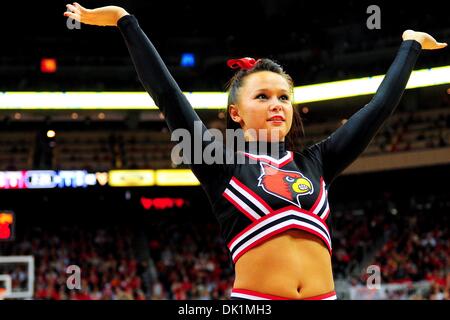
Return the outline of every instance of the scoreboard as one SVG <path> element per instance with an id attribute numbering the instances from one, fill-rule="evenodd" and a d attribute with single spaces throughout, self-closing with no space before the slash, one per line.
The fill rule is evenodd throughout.
<path id="1" fill-rule="evenodd" d="M 4 211 L 0 210 L 0 241 L 10 241 L 14 240 L 14 233 L 15 217 L 14 212 L 10 211 Z"/>

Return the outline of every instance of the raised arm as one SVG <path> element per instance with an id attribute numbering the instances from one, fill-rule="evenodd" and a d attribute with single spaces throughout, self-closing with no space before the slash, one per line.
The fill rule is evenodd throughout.
<path id="1" fill-rule="evenodd" d="M 371 101 L 348 119 L 348 121 L 334 132 L 330 136 L 309 148 L 317 157 L 322 163 L 324 179 L 328 185 L 363 152 L 387 119 L 394 111 L 399 102 L 418 57 L 422 49 L 439 49 L 444 47 L 448 44 L 443 43 L 439 43 L 432 37 L 425 33 L 408 30 L 403 33 L 403 41 L 395 59 Z"/>
<path id="2" fill-rule="evenodd" d="M 219 141 L 215 142 L 212 136 L 200 119 L 170 73 L 154 46 L 139 26 L 137 19 L 122 8 L 114 6 L 110 6 L 93 9 L 87 9 L 78 4 L 66 5 L 71 12 L 64 12 L 65 16 L 87 24 L 102 26 L 117 26 L 122 33 L 141 82 L 162 112 L 169 127 L 172 132 L 176 129 L 186 129 L 190 132 L 191 142 L 191 163 L 198 159 L 198 153 L 195 157 L 194 152 L 200 153 L 208 146 L 212 149 L 211 143 L 215 143 L 216 149 L 224 155 L 223 142 Z M 204 185 L 213 176 L 220 180 L 221 175 L 226 175 L 228 168 L 224 165 L 207 165 L 200 164 L 191 166 L 195 174 Z M 203 136 L 207 138 L 200 140 L 202 146 L 201 150 L 194 149 L 194 138 Z"/>
<path id="3" fill-rule="evenodd" d="M 180 89 L 164 63 L 156 49 L 140 27 L 136 18 L 120 7 L 114 6 L 109 6 L 92 9 L 86 9 L 76 2 L 72 5 L 68 3 L 67 7 L 71 12 L 65 12 L 64 15 L 86 24 L 101 26 L 117 26 L 122 34 L 127 46 L 139 78 L 145 89 L 148 92 L 164 115 L 170 129 L 173 130 L 180 128 L 185 128 L 192 132 L 195 121 L 201 121 Z"/>

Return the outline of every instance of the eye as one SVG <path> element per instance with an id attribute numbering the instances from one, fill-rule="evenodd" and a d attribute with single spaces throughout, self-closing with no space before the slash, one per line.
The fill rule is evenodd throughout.
<path id="1" fill-rule="evenodd" d="M 288 95 L 282 95 L 280 98 L 280 99 L 285 101 L 289 101 L 289 99 L 290 99 Z"/>
<path id="2" fill-rule="evenodd" d="M 289 177 L 288 175 L 286 178 L 286 181 L 290 182 L 294 182 L 294 178 Z"/>
<path id="3" fill-rule="evenodd" d="M 267 96 L 264 94 L 260 94 L 255 97 L 258 99 L 267 99 Z"/>

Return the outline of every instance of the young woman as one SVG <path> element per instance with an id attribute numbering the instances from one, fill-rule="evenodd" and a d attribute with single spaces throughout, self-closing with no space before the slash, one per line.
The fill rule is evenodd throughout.
<path id="1" fill-rule="evenodd" d="M 333 180 L 362 153 L 385 121 L 394 111 L 401 97 L 421 49 L 438 49 L 447 46 L 425 33 L 408 30 L 403 33 L 403 42 L 393 63 L 373 99 L 326 139 L 300 151 L 293 150 L 300 123 L 292 104 L 293 82 L 279 65 L 268 59 L 255 60 L 247 58 L 228 61 L 230 68 L 240 68 L 230 82 L 228 109 L 228 128 L 242 128 L 245 139 L 245 150 L 241 152 L 231 152 L 234 162 L 224 162 L 190 164 L 192 169 L 208 196 L 233 260 L 235 271 L 235 279 L 231 299 L 336 299 L 331 262 L 332 244 L 327 222 L 330 212 L 326 195 Z M 202 153 L 206 148 L 217 147 L 223 151 L 224 160 L 228 151 L 202 123 L 164 64 L 157 51 L 139 26 L 136 18 L 120 7 L 110 6 L 89 10 L 74 2 L 63 15 L 86 24 L 102 26 L 117 26 L 122 33 L 141 82 L 162 112 L 170 129 L 187 129 L 193 137 L 197 122 L 206 138 L 202 143 Z M 265 148 L 256 148 L 263 140 Z M 242 163 L 242 159 L 253 160 Z"/>

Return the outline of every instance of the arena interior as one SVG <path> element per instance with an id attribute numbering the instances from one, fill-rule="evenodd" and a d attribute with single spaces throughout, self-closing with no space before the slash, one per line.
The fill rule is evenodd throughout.
<path id="1" fill-rule="evenodd" d="M 3 299 L 68 300 L 228 300 L 234 279 L 233 265 L 207 198 L 186 164 L 175 164 L 171 152 L 175 144 L 161 114 L 156 108 L 142 108 L 133 102 L 147 99 L 119 32 L 112 27 L 102 29 L 85 25 L 71 30 L 63 16 L 65 3 L 45 2 L 38 11 L 24 10 L 19 3 L 4 4 L 12 14 L 1 20 L 2 38 L 0 65 L 0 288 Z M 226 67 L 226 60 L 235 57 L 269 57 L 280 63 L 293 78 L 296 88 L 321 85 L 308 100 L 298 96 L 296 105 L 303 119 L 304 135 L 297 145 L 304 147 L 325 139 L 374 96 L 359 89 L 373 77 L 385 74 L 400 44 L 404 29 L 424 30 L 442 41 L 450 41 L 449 12 L 436 5 L 381 4 L 381 29 L 368 29 L 368 3 L 359 1 L 332 2 L 328 4 L 288 0 L 220 1 L 212 6 L 198 1 L 110 1 L 80 2 L 88 8 L 110 4 L 122 6 L 134 14 L 157 48 L 182 90 L 190 94 L 210 92 L 223 101 L 221 106 L 204 96 L 196 111 L 209 128 L 225 129 L 225 100 L 220 98 L 234 72 Z M 335 180 L 329 191 L 333 245 L 333 270 L 338 300 L 450 300 L 450 241 L 449 237 L 450 191 L 450 55 L 446 48 L 439 52 L 422 52 L 415 69 L 418 84 L 406 90 L 397 108 L 361 156 Z M 79 288 L 70 287 L 71 277 L 78 269 L 81 273 Z M 375 271 L 381 280 L 374 285 L 371 279 Z"/>

